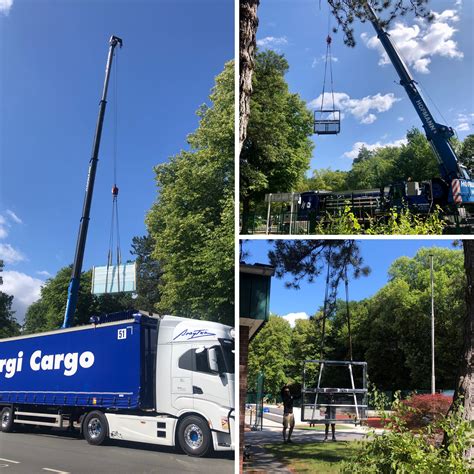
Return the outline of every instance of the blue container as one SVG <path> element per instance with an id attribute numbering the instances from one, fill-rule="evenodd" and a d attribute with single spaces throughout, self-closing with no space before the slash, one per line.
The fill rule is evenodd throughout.
<path id="1" fill-rule="evenodd" d="M 154 408 L 153 387 L 158 320 L 137 314 L 130 319 L 131 314 L 127 314 L 124 321 L 111 322 L 106 325 L 93 325 L 0 341 L 0 403 L 4 402 L 19 405 L 37 405 L 115 408 L 121 409 Z"/>

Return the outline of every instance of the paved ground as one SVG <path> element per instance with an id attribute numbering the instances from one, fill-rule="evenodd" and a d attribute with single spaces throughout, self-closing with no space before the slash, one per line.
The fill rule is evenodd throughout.
<path id="1" fill-rule="evenodd" d="M 283 443 L 282 432 L 282 427 L 280 424 L 264 419 L 264 427 L 263 431 L 249 431 L 245 433 L 245 445 L 249 447 L 249 460 L 245 464 L 244 471 L 249 473 L 252 472 L 262 472 L 291 473 L 288 469 L 263 449 L 264 444 Z M 324 442 L 324 431 L 319 431 L 295 429 L 292 436 L 292 440 L 295 446 L 295 451 L 300 443 Z M 339 441 L 347 441 L 360 440 L 364 438 L 368 430 L 360 427 L 354 428 L 351 424 L 347 428 L 336 430 L 336 439 Z"/>
<path id="2" fill-rule="evenodd" d="M 66 433 L 42 430 L 29 433 L 0 433 L 0 474 L 40 474 L 54 473 L 89 474 L 104 473 L 125 474 L 158 473 L 162 474 L 177 473 L 234 474 L 234 468 L 233 453 L 216 454 L 211 458 L 192 458 L 186 455 L 177 453 L 173 448 L 162 447 L 137 443 L 114 441 L 102 446 L 92 446 L 75 434 L 70 435 Z"/>

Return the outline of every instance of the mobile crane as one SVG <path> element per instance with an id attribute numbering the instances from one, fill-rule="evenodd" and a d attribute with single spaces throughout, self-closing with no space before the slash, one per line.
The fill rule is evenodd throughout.
<path id="1" fill-rule="evenodd" d="M 449 140 L 454 136 L 454 130 L 450 127 L 437 123 L 431 113 L 419 91 L 417 85 L 396 49 L 388 34 L 382 27 L 370 3 L 366 1 L 365 6 L 369 19 L 373 26 L 382 45 L 400 77 L 400 84 L 404 88 L 422 123 L 428 140 L 438 161 L 441 179 L 433 179 L 432 194 L 433 200 L 442 205 L 474 205 L 474 183 L 467 169 L 461 165 Z"/>
<path id="2" fill-rule="evenodd" d="M 71 326 L 76 308 L 80 285 L 80 279 L 87 236 L 93 192 L 103 125 L 107 101 L 107 95 L 111 69 L 114 55 L 114 51 L 117 46 L 122 47 L 123 43 L 122 39 L 112 35 L 109 41 L 109 48 L 105 72 L 105 76 L 101 99 L 99 105 L 99 110 L 91 157 L 89 164 L 82 215 L 81 217 L 72 274 L 68 289 L 66 309 L 62 328 L 67 328 Z"/>
<path id="3" fill-rule="evenodd" d="M 470 224 L 473 217 L 474 193 L 474 183 L 466 167 L 460 164 L 450 140 L 454 135 L 454 130 L 450 127 L 436 122 L 421 94 L 418 87 L 392 41 L 388 32 L 383 29 L 375 12 L 367 0 L 365 4 L 368 19 L 372 24 L 382 45 L 400 78 L 400 85 L 404 88 L 422 123 L 427 138 L 437 159 L 441 177 L 420 183 L 410 182 L 390 184 L 379 190 L 369 190 L 372 196 L 376 198 L 371 206 L 362 208 L 364 212 L 368 209 L 374 214 L 382 214 L 390 208 L 404 205 L 414 212 L 421 214 L 428 214 L 434 206 L 439 205 L 449 217 L 453 217 L 457 221 L 461 220 L 463 224 Z M 356 211 L 359 198 L 365 198 L 368 191 L 329 192 L 310 191 L 301 194 L 299 205 L 298 219 L 302 220 L 311 219 L 310 215 L 320 215 L 325 212 L 335 212 L 334 202 L 347 203 L 346 200 L 349 196 L 349 204 L 356 202 Z"/>

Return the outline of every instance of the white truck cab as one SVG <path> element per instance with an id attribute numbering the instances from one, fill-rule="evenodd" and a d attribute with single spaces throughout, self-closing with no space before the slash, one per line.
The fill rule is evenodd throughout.
<path id="1" fill-rule="evenodd" d="M 235 408 L 234 332 L 233 328 L 217 323 L 170 316 L 164 316 L 159 323 L 157 349 L 156 348 L 155 403 L 156 411 L 148 413 L 105 413 L 110 438 L 173 446 L 177 445 L 189 455 L 204 456 L 212 449 L 219 451 L 234 449 Z"/>

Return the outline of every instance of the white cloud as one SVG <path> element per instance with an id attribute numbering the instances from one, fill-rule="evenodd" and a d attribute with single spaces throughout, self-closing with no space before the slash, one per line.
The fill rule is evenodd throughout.
<path id="1" fill-rule="evenodd" d="M 0 214 L 0 239 L 3 239 L 7 237 L 9 233 L 8 228 L 11 227 L 10 221 L 11 222 L 12 221 L 17 224 L 21 224 L 23 223 L 21 219 L 12 211 L 10 210 L 6 210 L 5 213 L 7 215 L 8 219 L 5 216 Z"/>
<path id="2" fill-rule="evenodd" d="M 285 36 L 281 37 L 278 37 L 268 36 L 257 41 L 257 45 L 262 48 L 273 48 L 277 46 L 280 46 L 288 44 L 288 40 Z"/>
<path id="3" fill-rule="evenodd" d="M 312 64 L 312 68 L 314 68 L 319 64 L 323 63 L 326 59 L 326 55 L 322 54 L 320 57 L 314 58 Z M 331 56 L 331 61 L 334 62 L 338 62 L 339 60 L 339 58 L 337 57 Z"/>
<path id="4" fill-rule="evenodd" d="M 0 13 L 7 15 L 8 15 L 13 3 L 13 0 L 0 0 Z"/>
<path id="5" fill-rule="evenodd" d="M 429 22 L 423 19 L 418 18 L 412 26 L 409 26 L 404 23 L 400 22 L 395 23 L 394 27 L 389 30 L 390 35 L 407 64 L 415 69 L 419 73 L 427 74 L 430 72 L 429 67 L 433 56 L 440 56 L 455 59 L 461 59 L 465 56 L 458 48 L 458 43 L 452 39 L 457 30 L 452 25 L 460 20 L 456 10 L 446 10 L 441 13 L 432 12 L 434 17 L 433 21 Z M 390 61 L 381 44 L 376 36 L 370 36 L 366 33 L 362 33 L 361 37 L 368 48 L 377 50 L 381 56 L 379 62 L 380 65 L 390 64 Z"/>
<path id="6" fill-rule="evenodd" d="M 362 119 L 361 118 L 361 123 L 364 124 L 371 124 L 376 121 L 377 118 L 375 114 L 370 113 Z"/>
<path id="7" fill-rule="evenodd" d="M 468 123 L 462 122 L 456 128 L 456 130 L 461 131 L 469 131 L 470 129 L 470 127 Z"/>
<path id="8" fill-rule="evenodd" d="M 396 119 L 400 122 L 403 122 L 405 120 L 404 117 L 401 116 Z"/>
<path id="9" fill-rule="evenodd" d="M 47 278 L 51 277 L 52 276 L 48 271 L 42 270 L 44 271 L 37 271 L 36 273 L 41 276 L 43 276 Z"/>
<path id="10" fill-rule="evenodd" d="M 0 239 L 6 238 L 8 236 L 8 232 L 7 227 L 8 225 L 5 218 L 1 215 L 0 216 Z"/>
<path id="11" fill-rule="evenodd" d="M 401 100 L 392 93 L 388 93 L 384 95 L 380 93 L 371 96 L 367 96 L 361 99 L 353 99 L 347 93 L 334 92 L 334 104 L 335 108 L 352 115 L 362 124 L 371 124 L 378 118 L 373 112 L 381 113 L 390 110 L 395 103 Z M 308 106 L 316 110 L 320 109 L 323 97 L 322 93 L 319 97 L 309 102 Z M 324 103 L 327 107 L 331 108 L 333 104 L 333 94 L 324 92 Z"/>
<path id="12" fill-rule="evenodd" d="M 364 147 L 370 151 L 378 149 L 384 147 L 399 147 L 402 145 L 407 143 L 407 139 L 402 139 L 391 142 L 383 143 L 379 141 L 373 144 L 369 144 L 365 142 L 356 142 L 353 147 L 350 151 L 344 153 L 343 156 L 347 158 L 353 159 L 357 158 L 358 155 L 361 148 Z"/>
<path id="13" fill-rule="evenodd" d="M 456 119 L 457 123 L 455 127 L 457 131 L 464 132 L 470 131 L 471 127 L 474 123 L 474 113 L 469 114 L 463 113 L 459 113 Z"/>
<path id="14" fill-rule="evenodd" d="M 3 284 L 1 288 L 2 291 L 14 297 L 12 309 L 16 312 L 15 316 L 18 322 L 21 324 L 23 323 L 25 314 L 28 307 L 34 302 L 39 299 L 41 287 L 44 282 L 41 280 L 19 272 L 13 271 L 3 271 Z"/>
<path id="15" fill-rule="evenodd" d="M 5 263 L 10 264 L 14 264 L 26 260 L 26 257 L 19 251 L 13 248 L 10 244 L 6 244 L 0 243 L 0 259 L 4 260 Z"/>
<path id="16" fill-rule="evenodd" d="M 298 312 L 296 313 L 290 313 L 284 316 L 282 316 L 282 318 L 289 322 L 291 327 L 294 328 L 296 323 L 296 320 L 301 319 L 309 319 L 309 315 L 307 313 L 303 312 Z"/>
<path id="17" fill-rule="evenodd" d="M 14 212 L 8 209 L 6 212 L 8 215 L 14 222 L 18 224 L 22 224 L 23 222 Z"/>

